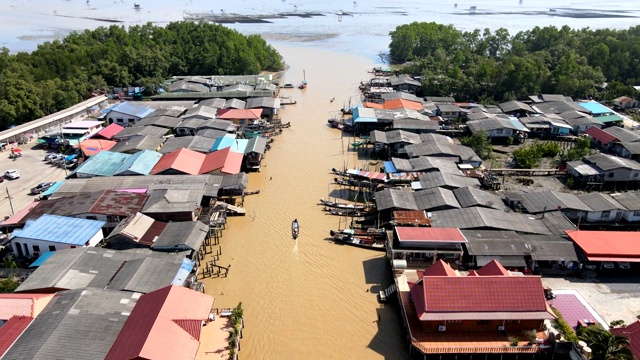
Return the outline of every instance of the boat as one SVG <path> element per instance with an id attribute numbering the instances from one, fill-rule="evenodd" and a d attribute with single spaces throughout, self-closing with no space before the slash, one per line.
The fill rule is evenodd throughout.
<path id="1" fill-rule="evenodd" d="M 303 80 L 299 86 L 297 87 L 302 90 L 302 89 L 306 89 L 307 87 L 306 74 L 304 70 L 303 73 Z"/>
<path id="2" fill-rule="evenodd" d="M 367 237 L 360 236 L 349 233 L 350 229 L 346 229 L 338 232 L 331 230 L 330 233 L 331 236 L 335 242 L 353 246 L 363 248 L 380 251 L 385 251 L 385 244 L 384 240 L 380 240 Z"/>
<path id="3" fill-rule="evenodd" d="M 331 215 L 340 216 L 346 216 L 361 217 L 373 214 L 376 212 L 371 208 L 367 208 L 363 210 L 347 209 L 342 209 L 327 207 L 326 206 L 323 210 L 330 213 Z"/>
<path id="4" fill-rule="evenodd" d="M 296 218 L 292 223 L 292 236 L 295 241 L 299 235 L 299 224 Z"/>
<path id="5" fill-rule="evenodd" d="M 285 83 L 283 87 L 284 88 L 294 88 L 294 87 L 293 85 L 289 83 Z"/>
<path id="6" fill-rule="evenodd" d="M 341 209 L 355 210 L 359 210 L 360 211 L 365 210 L 365 205 L 359 205 L 347 203 L 342 203 L 335 201 L 326 200 L 323 198 L 320 199 L 321 204 L 326 206 L 329 207 Z"/>

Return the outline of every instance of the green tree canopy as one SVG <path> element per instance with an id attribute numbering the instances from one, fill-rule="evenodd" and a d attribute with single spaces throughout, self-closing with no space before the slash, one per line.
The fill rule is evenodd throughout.
<path id="1" fill-rule="evenodd" d="M 150 23 L 127 28 L 117 25 L 72 33 L 63 39 L 44 43 L 31 53 L 20 52 L 12 56 L 7 48 L 0 48 L 0 130 L 15 124 L 20 124 L 66 108 L 88 97 L 96 90 L 104 90 L 109 86 L 144 86 L 148 94 L 153 92 L 163 80 L 171 76 L 190 75 L 236 75 L 257 74 L 262 71 L 278 71 L 284 69 L 281 55 L 262 38 L 257 35 L 246 36 L 220 25 L 202 22 L 173 22 L 164 27 L 155 26 Z"/>
<path id="2" fill-rule="evenodd" d="M 640 98 L 632 86 L 640 84 L 640 26 L 619 30 L 604 29 L 600 30 L 585 29 L 575 30 L 565 26 L 558 28 L 552 26 L 523 31 L 512 36 L 503 27 L 492 32 L 488 29 L 465 32 L 441 24 L 415 22 L 410 24 L 402 25 L 391 31 L 390 58 L 393 63 L 407 64 L 405 71 L 422 76 L 424 94 L 434 96 L 455 96 L 468 101 L 491 97 L 499 102 L 540 93 L 558 93 L 574 97 L 610 100 L 622 95 Z M 612 85 L 602 94 L 596 90 L 606 82 Z"/>
<path id="3" fill-rule="evenodd" d="M 578 337 L 580 340 L 585 341 L 592 351 L 592 358 L 600 360 L 633 360 L 634 358 L 633 354 L 628 346 L 629 342 L 627 338 L 615 335 L 603 328 L 600 324 L 597 324 L 592 326 L 582 327 L 578 330 Z"/>

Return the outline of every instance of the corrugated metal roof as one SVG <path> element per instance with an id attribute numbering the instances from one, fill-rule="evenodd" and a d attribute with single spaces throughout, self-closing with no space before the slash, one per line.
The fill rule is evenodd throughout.
<path id="1" fill-rule="evenodd" d="M 114 174 L 114 176 L 123 175 L 132 175 L 136 174 L 141 175 L 148 175 L 155 165 L 158 163 L 162 156 L 162 154 L 155 151 L 145 149 L 134 154 L 130 157 L 118 168 Z"/>
<path id="2" fill-rule="evenodd" d="M 159 127 L 151 125 L 147 126 L 137 127 L 128 127 L 124 129 L 114 136 L 115 140 L 121 141 L 125 139 L 129 139 L 135 137 L 145 136 L 149 136 L 157 138 L 161 138 L 169 132 L 169 129 Z"/>
<path id="3" fill-rule="evenodd" d="M 594 257 L 614 257 L 637 258 L 640 260 L 640 238 L 637 232 L 611 231 L 596 231 L 574 230 L 567 230 L 566 232 L 569 236 L 584 252 L 589 258 Z"/>
<path id="4" fill-rule="evenodd" d="M 6 351 L 10 348 L 19 336 L 20 336 L 33 320 L 33 317 L 27 316 L 13 316 L 4 320 L 9 320 L 0 327 L 0 357 L 2 357 Z"/>
<path id="5" fill-rule="evenodd" d="M 36 220 L 28 220 L 24 228 L 15 230 L 12 234 L 11 239 L 19 238 L 23 238 L 48 241 L 79 246 L 83 246 L 95 235 L 101 232 L 101 228 L 105 225 L 105 221 L 90 220 L 45 214 Z"/>
<path id="6" fill-rule="evenodd" d="M 613 110 L 612 110 L 601 104 L 597 102 L 593 101 L 590 101 L 586 102 L 579 102 L 578 105 L 595 115 L 604 114 L 608 114 L 613 113 Z"/>
<path id="7" fill-rule="evenodd" d="M 110 140 L 111 139 L 117 134 L 124 129 L 123 127 L 117 124 L 113 123 L 98 132 L 94 137 L 102 137 L 102 138 Z"/>
<path id="8" fill-rule="evenodd" d="M 640 210 L 640 193 L 636 192 L 624 192 L 620 193 L 611 194 L 611 197 L 622 205 L 628 210 L 632 211 L 636 211 Z"/>
<path id="9" fill-rule="evenodd" d="M 40 316 L 36 317 L 30 325 L 7 352 L 3 359 L 19 360 L 28 359 L 54 359 L 63 357 L 67 359 L 102 359 L 106 355 L 124 324 L 129 314 L 133 309 L 139 295 L 135 293 L 97 289 L 80 289 L 58 292 Z"/>
<path id="10" fill-rule="evenodd" d="M 443 228 L 421 227 L 395 227 L 395 230 L 398 236 L 398 240 L 402 242 L 413 241 L 427 241 L 453 243 L 466 243 L 467 241 L 463 234 L 456 228 Z"/>
<path id="11" fill-rule="evenodd" d="M 263 109 L 234 109 L 230 108 L 228 109 L 219 109 L 217 112 L 217 118 L 222 119 L 226 119 L 230 120 L 237 119 L 243 119 L 256 120 L 260 119 Z"/>
<path id="12" fill-rule="evenodd" d="M 86 177 L 89 176 L 113 176 L 118 169 L 122 166 L 131 155 L 128 154 L 104 150 L 101 151 L 84 162 L 70 174 L 81 174 Z"/>
<path id="13" fill-rule="evenodd" d="M 619 203 L 614 199 L 610 195 L 597 192 L 590 193 L 586 193 L 577 195 L 578 198 L 590 208 L 594 211 L 623 210 L 624 206 Z"/>
<path id="14" fill-rule="evenodd" d="M 181 148 L 170 153 L 163 155 L 150 172 L 151 175 L 159 174 L 168 170 L 173 170 L 191 175 L 195 175 L 199 174 L 200 169 L 203 163 L 205 156 L 204 154 L 191 150 L 185 148 Z"/>
<path id="15" fill-rule="evenodd" d="M 157 250 L 164 250 L 188 248 L 197 251 L 200 247 L 208 234 L 208 229 L 207 225 L 199 221 L 194 221 L 192 222 L 178 222 L 168 223 L 164 230 L 151 246 L 152 249 Z"/>
<path id="16" fill-rule="evenodd" d="M 605 171 L 622 168 L 625 169 L 640 170 L 640 163 L 634 160 L 630 159 L 623 158 L 612 155 L 600 153 L 583 158 L 583 161 L 594 164 L 599 168 Z"/>
<path id="17" fill-rule="evenodd" d="M 162 360 L 166 359 L 195 358 L 200 344 L 198 325 L 207 320 L 214 301 L 213 297 L 178 286 L 169 286 L 142 296 L 138 301 L 138 305 L 133 310 L 106 357 L 107 360 L 142 358 Z"/>
<path id="18" fill-rule="evenodd" d="M 596 140 L 600 142 L 605 145 L 606 145 L 612 142 L 618 141 L 618 140 L 615 136 L 596 127 L 589 127 L 583 132 L 586 134 L 590 136 L 591 138 Z"/>
<path id="19" fill-rule="evenodd" d="M 207 154 L 199 170 L 200 174 L 210 173 L 217 170 L 226 174 L 238 174 L 240 171 L 244 154 L 231 151 L 231 147 L 226 147 L 226 148 Z"/>
<path id="20" fill-rule="evenodd" d="M 133 104 L 129 102 L 124 102 L 111 109 L 111 111 L 114 111 L 129 115 L 140 118 L 143 118 L 148 115 L 152 113 L 154 109 L 144 106 Z"/>
<path id="21" fill-rule="evenodd" d="M 164 140 L 160 137 L 146 135 L 144 136 L 138 136 L 128 139 L 121 140 L 110 150 L 113 152 L 131 152 L 143 150 L 150 150 L 154 151 L 158 149 L 162 145 Z"/>

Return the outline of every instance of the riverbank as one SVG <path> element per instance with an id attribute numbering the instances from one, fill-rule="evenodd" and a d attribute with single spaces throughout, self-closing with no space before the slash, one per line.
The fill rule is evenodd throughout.
<path id="1" fill-rule="evenodd" d="M 338 218 L 321 211 L 318 200 L 334 188 L 331 167 L 358 166 L 364 162 L 346 150 L 349 139 L 342 139 L 340 132 L 327 126 L 327 119 L 337 114 L 342 106 L 357 94 L 359 82 L 368 78 L 367 71 L 374 66 L 370 59 L 316 49 L 291 47 L 275 44 L 289 66 L 282 83 L 300 84 L 305 73 L 308 89 L 283 89 L 282 94 L 298 102 L 282 110 L 282 120 L 292 124 L 273 144 L 264 161 L 262 172 L 249 174 L 251 187 L 261 189 L 260 195 L 248 197 L 245 202 L 247 217 L 229 219 L 229 227 L 221 238 L 222 252 L 219 263 L 232 265 L 228 278 L 204 279 L 207 292 L 216 297 L 215 307 L 233 307 L 241 300 L 245 308 L 245 326 L 240 357 L 247 359 L 294 359 L 303 357 L 309 359 L 361 359 L 402 358 L 404 351 L 401 319 L 394 305 L 380 306 L 375 295 L 393 282 L 382 254 L 333 243 L 329 238 L 329 230 L 337 228 Z M 300 236 L 297 241 L 291 240 L 290 225 L 294 217 L 300 221 Z M 215 353 L 202 359 L 214 358 Z"/>

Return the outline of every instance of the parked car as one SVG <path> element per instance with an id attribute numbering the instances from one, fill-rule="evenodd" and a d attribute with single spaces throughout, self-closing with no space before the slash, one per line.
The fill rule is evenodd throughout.
<path id="1" fill-rule="evenodd" d="M 45 157 L 45 161 L 48 163 L 55 163 L 59 161 L 64 160 L 65 156 L 62 154 L 52 153 L 54 154 L 49 154 Z"/>
<path id="2" fill-rule="evenodd" d="M 606 269 L 614 269 L 614 267 L 615 267 L 613 262 L 603 262 L 602 265 L 603 268 Z"/>
<path id="3" fill-rule="evenodd" d="M 630 269 L 630 263 L 628 262 L 618 262 L 618 267 L 621 269 L 626 270 Z"/>
<path id="4" fill-rule="evenodd" d="M 44 192 L 51 187 L 54 183 L 52 182 L 43 182 L 45 183 L 41 183 L 31 189 L 31 194 L 36 195 Z"/>
<path id="5" fill-rule="evenodd" d="M 20 177 L 20 173 L 16 170 L 8 170 L 4 173 L 4 177 L 5 177 L 12 180 L 18 179 Z"/>

